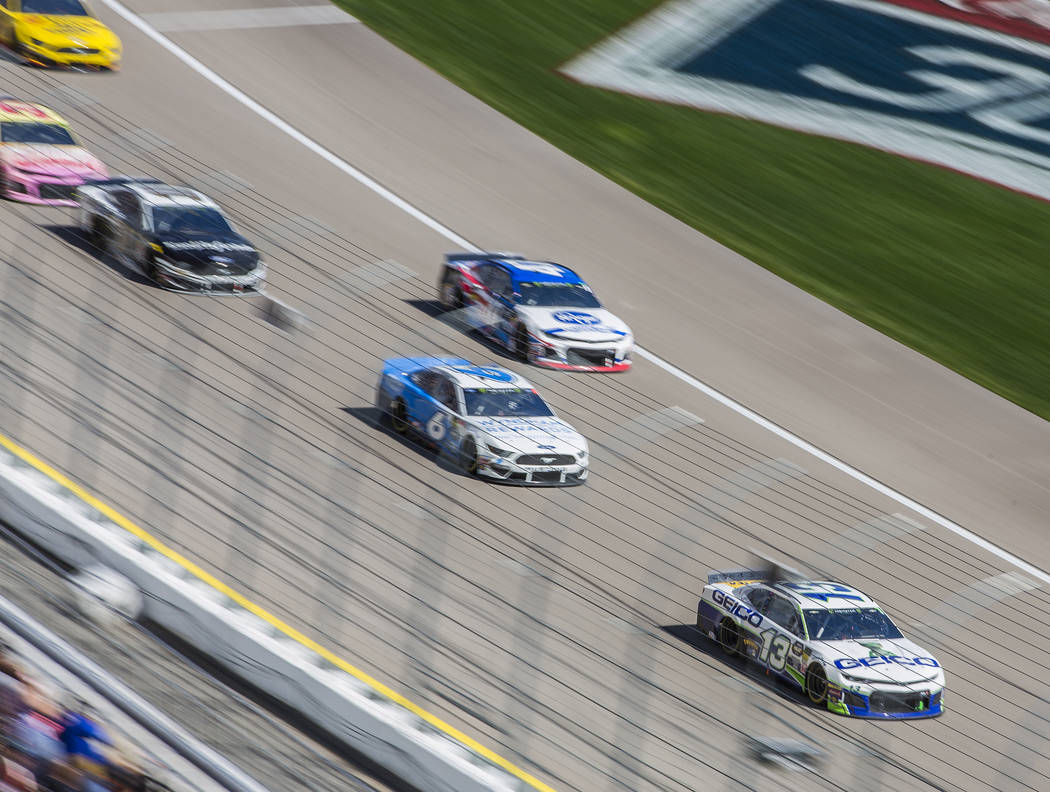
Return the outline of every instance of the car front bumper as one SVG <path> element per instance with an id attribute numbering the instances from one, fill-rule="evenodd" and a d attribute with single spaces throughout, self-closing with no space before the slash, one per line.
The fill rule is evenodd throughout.
<path id="1" fill-rule="evenodd" d="M 538 365 L 554 369 L 574 371 L 611 373 L 625 371 L 631 367 L 630 353 L 633 347 L 633 342 L 606 342 L 564 341 L 546 336 L 539 337 L 530 333 L 530 351 L 533 362 Z"/>
<path id="2" fill-rule="evenodd" d="M 161 263 L 156 264 L 156 281 L 160 286 L 169 290 L 207 294 L 218 296 L 241 296 L 247 294 L 260 294 L 266 285 L 264 275 L 254 274 L 231 276 L 211 276 L 199 275 L 179 269 L 172 269 Z"/>
<path id="3" fill-rule="evenodd" d="M 487 455 L 481 455 L 478 460 L 477 475 L 510 484 L 524 486 L 575 486 L 585 483 L 588 473 L 587 464 L 578 464 L 559 466 L 544 466 L 520 465 L 509 459 Z"/>
<path id="4" fill-rule="evenodd" d="M 908 687 L 889 685 L 867 685 L 850 683 L 846 688 L 829 680 L 827 705 L 829 710 L 836 713 L 860 718 L 883 719 L 911 719 L 937 717 L 942 714 L 944 705 L 944 687 L 936 684 Z"/>
<path id="5" fill-rule="evenodd" d="M 75 198 L 76 190 L 86 182 L 84 176 L 61 176 L 10 170 L 4 172 L 4 196 L 12 200 L 39 205 L 66 206 L 78 206 Z"/>
<path id="6" fill-rule="evenodd" d="M 23 54 L 30 60 L 41 65 L 69 68 L 102 69 L 116 71 L 120 69 L 122 52 L 103 48 L 77 47 L 73 46 L 61 48 L 81 51 L 65 52 L 23 40 L 21 44 Z"/>

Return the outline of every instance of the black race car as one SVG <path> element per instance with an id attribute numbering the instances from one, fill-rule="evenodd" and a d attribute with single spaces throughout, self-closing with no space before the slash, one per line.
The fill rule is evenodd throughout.
<path id="1" fill-rule="evenodd" d="M 101 251 L 110 253 L 161 286 L 172 290 L 216 294 L 260 293 L 264 287 L 266 269 L 256 248 L 235 230 L 216 203 L 198 191 L 185 187 L 168 185 L 156 180 L 119 178 L 89 183 L 78 189 L 80 228 Z"/>

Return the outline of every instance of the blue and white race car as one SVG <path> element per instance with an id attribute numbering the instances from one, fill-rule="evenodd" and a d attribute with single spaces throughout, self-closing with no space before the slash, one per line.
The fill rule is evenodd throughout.
<path id="1" fill-rule="evenodd" d="M 769 570 L 748 570 L 710 573 L 698 606 L 697 629 L 717 641 L 728 655 L 741 655 L 801 687 L 812 702 L 837 713 L 859 717 L 895 719 L 933 717 L 943 713 L 945 674 L 936 658 L 905 637 L 876 603 L 856 589 L 837 582 L 781 579 Z"/>
<path id="2" fill-rule="evenodd" d="M 531 261 L 515 255 L 482 254 L 447 254 L 439 283 L 439 295 L 442 305 L 449 310 L 461 309 L 465 322 L 525 361 L 551 368 L 576 371 L 601 372 L 624 371 L 631 366 L 632 334 L 624 322 L 605 309 L 584 281 L 571 269 L 555 263 Z"/>
<path id="3" fill-rule="evenodd" d="M 376 390 L 376 406 L 387 416 L 396 433 L 417 435 L 442 452 L 452 454 L 465 472 L 518 485 L 561 486 L 582 484 L 587 478 L 589 460 L 587 442 L 574 428 L 559 418 L 524 378 L 499 366 L 478 366 L 460 358 L 398 358 L 386 360 Z"/>

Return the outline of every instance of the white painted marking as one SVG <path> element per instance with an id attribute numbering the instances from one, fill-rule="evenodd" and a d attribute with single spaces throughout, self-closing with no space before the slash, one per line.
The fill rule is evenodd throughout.
<path id="1" fill-rule="evenodd" d="M 350 176 L 412 217 L 466 250 L 477 253 L 480 249 L 358 169 L 343 160 L 250 97 L 155 29 L 142 18 L 116 0 L 102 0 L 108 7 L 193 70 L 249 109 L 322 158 L 334 167 Z"/>
<path id="2" fill-rule="evenodd" d="M 144 15 L 145 20 L 157 31 L 175 32 L 285 27 L 355 23 L 359 21 L 332 4 L 308 6 L 280 6 L 267 8 L 173 12 L 163 12 Z"/>
<path id="3" fill-rule="evenodd" d="M 483 252 L 481 248 L 413 205 L 292 126 L 256 101 L 152 27 L 139 16 L 116 0 L 101 0 L 111 9 L 193 70 L 249 109 L 334 166 L 440 235 L 469 252 Z M 800 449 L 886 496 L 1044 583 L 1050 584 L 1050 574 L 1023 560 L 817 447 L 645 349 L 636 346 L 636 353 L 692 387 Z"/>

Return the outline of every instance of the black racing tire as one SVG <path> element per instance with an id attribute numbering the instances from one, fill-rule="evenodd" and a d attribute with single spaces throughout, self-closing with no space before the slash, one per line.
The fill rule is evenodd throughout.
<path id="1" fill-rule="evenodd" d="M 443 307 L 449 310 L 456 310 L 464 307 L 464 300 L 462 291 L 459 286 L 457 276 L 450 273 L 446 275 L 441 284 L 439 295 L 439 300 Z"/>
<path id="2" fill-rule="evenodd" d="M 530 345 L 528 332 L 524 325 L 518 325 L 514 337 L 514 352 L 517 358 L 523 362 L 530 363 L 531 359 L 529 348 Z"/>
<path id="3" fill-rule="evenodd" d="M 470 475 L 477 475 L 478 469 L 478 456 L 475 441 L 470 437 L 466 437 L 461 444 L 459 451 L 459 464 L 463 471 Z"/>
<path id="4" fill-rule="evenodd" d="M 732 657 L 736 656 L 740 654 L 740 631 L 738 626 L 730 617 L 724 617 L 719 624 L 717 634 L 717 641 L 727 656 Z"/>
<path id="5" fill-rule="evenodd" d="M 93 215 L 91 221 L 90 227 L 87 234 L 89 243 L 94 247 L 97 253 L 102 254 L 106 252 L 108 241 L 107 224 L 102 218 L 97 215 Z"/>
<path id="6" fill-rule="evenodd" d="M 158 282 L 158 271 L 152 255 L 147 253 L 142 265 L 143 272 L 147 278 L 154 282 Z"/>
<path id="7" fill-rule="evenodd" d="M 825 706 L 827 701 L 827 692 L 828 684 L 826 674 L 823 667 L 820 663 L 812 663 L 807 669 L 805 679 L 805 688 L 807 696 L 814 705 Z"/>
<path id="8" fill-rule="evenodd" d="M 401 398 L 397 398 L 389 403 L 388 414 L 391 426 L 396 433 L 403 435 L 407 435 L 410 429 L 410 425 L 407 416 L 406 406 Z"/>

